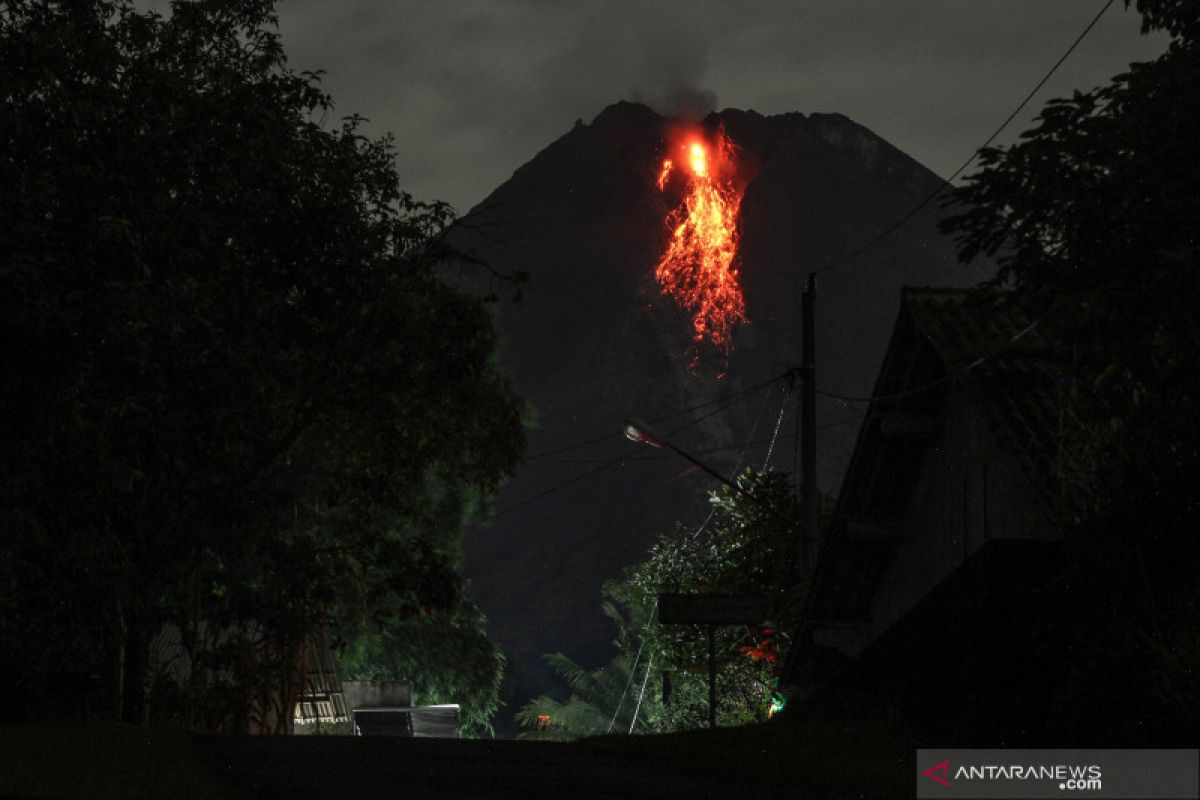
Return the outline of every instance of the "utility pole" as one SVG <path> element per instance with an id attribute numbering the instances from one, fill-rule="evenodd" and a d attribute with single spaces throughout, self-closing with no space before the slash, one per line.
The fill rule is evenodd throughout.
<path id="1" fill-rule="evenodd" d="M 817 505 L 816 471 L 815 315 L 814 311 L 816 288 L 816 276 L 811 271 L 806 277 L 802 299 L 801 321 L 802 325 L 801 404 L 801 417 L 800 421 L 803 523 L 801 543 L 798 555 L 797 575 L 805 575 L 815 565 Z"/>

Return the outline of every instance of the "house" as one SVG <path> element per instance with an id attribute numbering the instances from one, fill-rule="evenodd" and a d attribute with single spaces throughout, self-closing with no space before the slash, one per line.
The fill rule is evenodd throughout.
<path id="1" fill-rule="evenodd" d="M 302 689 L 294 706 L 293 726 L 303 726 L 312 725 L 318 729 L 322 725 L 334 726 L 350 722 L 346 699 L 336 659 L 325 637 L 320 637 L 317 645 L 306 647 L 304 656 L 306 664 Z"/>
<path id="2" fill-rule="evenodd" d="M 148 647 L 146 686 L 150 719 L 159 722 L 171 721 L 230 733 L 273 734 L 294 733 L 296 725 L 333 725 L 350 722 L 336 662 L 325 635 L 314 636 L 299 647 L 299 651 L 282 658 L 257 623 L 219 626 L 200 621 L 186 635 L 177 624 L 163 624 Z M 247 673 L 266 680 L 243 680 Z"/>
<path id="3" fill-rule="evenodd" d="M 1058 375 L 1038 326 L 1018 309 L 997 303 L 998 295 L 980 290 L 906 288 L 884 362 L 840 493 L 837 510 L 821 552 L 803 619 L 786 668 L 785 683 L 820 687 L 826 703 L 851 702 L 898 712 L 927 730 L 1000 742 L 1034 737 L 1046 704 L 1053 702 L 1053 679 L 1065 653 L 1045 644 L 1056 613 L 1053 586 L 1061 562 L 1057 531 L 1047 522 L 1058 422 L 1054 388 Z"/>

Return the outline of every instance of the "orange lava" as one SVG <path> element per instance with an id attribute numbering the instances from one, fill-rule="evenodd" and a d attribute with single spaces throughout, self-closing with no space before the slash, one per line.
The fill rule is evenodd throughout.
<path id="1" fill-rule="evenodd" d="M 728 355 L 734 326 L 747 321 L 736 262 L 738 241 L 738 214 L 743 192 L 732 181 L 734 169 L 733 147 L 723 130 L 718 130 L 712 146 L 696 137 L 680 146 L 683 158 L 664 160 L 657 184 L 664 192 L 676 167 L 684 183 L 681 203 L 666 219 L 672 238 L 654 271 L 661 290 L 692 315 L 693 339 L 696 344 L 707 341 Z"/>

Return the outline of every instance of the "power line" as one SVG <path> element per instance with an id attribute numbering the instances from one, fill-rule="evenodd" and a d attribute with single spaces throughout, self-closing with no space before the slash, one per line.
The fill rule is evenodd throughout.
<path id="1" fill-rule="evenodd" d="M 543 491 L 515 503 L 497 508 L 493 513 L 496 517 L 524 507 L 541 499 L 557 492 L 577 482 L 600 472 L 624 460 L 634 449 L 630 449 L 601 463 L 597 466 L 577 476 L 570 478 Z"/>
<path id="2" fill-rule="evenodd" d="M 977 358 L 964 366 L 920 386 L 891 394 L 854 397 L 837 394 L 817 388 L 817 392 L 826 397 L 847 402 L 866 403 L 906 398 L 925 392 L 934 387 L 955 379 L 1006 353 L 1011 345 L 1032 333 L 1039 327 L 1041 321 L 1037 320 L 1024 327 L 992 352 Z M 818 431 L 858 421 L 865 418 L 869 415 L 865 412 L 853 416 L 830 422 L 817 426 Z M 732 445 L 697 452 L 697 455 L 708 455 L 730 449 Z M 648 460 L 669 457 L 669 454 L 654 454 L 633 460 Z M 754 444 L 769 441 L 769 439 L 760 439 L 746 444 Z"/>
<path id="3" fill-rule="evenodd" d="M 1001 344 L 994 352 L 977 358 L 965 366 L 950 372 L 921 386 L 888 395 L 874 395 L 862 397 L 851 397 L 836 394 L 817 388 L 817 393 L 829 398 L 849 402 L 866 403 L 907 398 L 924 392 L 934 387 L 952 380 L 1001 355 L 1013 344 L 1036 329 L 1040 323 L 1039 320 L 1030 324 Z"/>
<path id="4" fill-rule="evenodd" d="M 943 179 L 938 188 L 927 196 L 900 219 L 856 249 L 837 259 L 813 271 L 814 275 L 830 271 L 854 259 L 900 228 L 931 202 L 943 193 L 947 187 L 952 187 L 952 182 L 963 173 L 984 149 L 988 148 L 1042 88 L 1094 27 L 1115 0 L 1107 0 L 1100 10 L 1043 77 L 979 148 L 976 148 L 963 164 L 948 177 Z"/>
<path id="5" fill-rule="evenodd" d="M 744 447 L 750 445 L 769 443 L 773 437 L 761 437 L 740 445 L 736 444 L 722 445 L 703 450 L 695 451 L 694 455 L 700 456 L 717 454 L 739 447 Z M 825 423 L 817 427 L 818 431 L 829 429 L 861 420 L 867 417 L 866 413 L 860 413 L 852 416 Z M 670 459 L 678 457 L 671 453 L 651 453 L 625 459 L 629 462 L 644 462 Z M 591 464 L 605 462 L 609 459 L 580 459 L 561 462 L 562 463 Z M 799 428 L 790 429 L 783 433 L 784 438 L 789 437 Z"/>
<path id="6" fill-rule="evenodd" d="M 770 395 L 768 394 L 763 400 L 747 438 L 747 443 L 755 437 L 763 417 L 770 402 Z M 743 446 L 739 454 L 738 460 L 733 471 L 735 476 L 741 467 L 742 462 L 746 460 L 746 454 L 749 447 L 748 443 Z"/>
<path id="7" fill-rule="evenodd" d="M 754 437 L 760 423 L 762 415 L 765 411 L 769 402 L 769 398 L 765 398 L 746 442 L 743 444 L 733 471 L 735 479 L 741 468 L 742 463 L 747 461 L 747 453 L 752 444 L 759 443 Z M 692 533 L 690 538 L 694 539 L 700 536 L 706 529 L 716 514 L 716 509 L 714 505 L 709 511 L 706 517 Z M 786 408 L 787 398 L 786 387 L 785 388 L 784 405 Z M 773 435 L 778 436 L 778 421 Z M 770 454 L 767 459 L 769 462 Z"/>
<path id="8" fill-rule="evenodd" d="M 646 691 L 653 663 L 653 653 L 651 653 L 647 663 L 646 670 L 638 700 L 630 726 L 628 733 L 632 735 Z"/>
<path id="9" fill-rule="evenodd" d="M 497 508 L 494 512 L 496 516 L 516 510 L 557 492 L 569 486 L 626 460 L 634 453 L 639 451 L 643 445 L 634 444 L 619 454 L 604 460 L 595 467 L 516 503 Z M 670 431 L 666 435 L 673 436 L 723 411 L 754 393 L 770 385 L 777 378 L 773 378 L 720 402 L 724 403 L 711 411 L 690 421 L 684 425 Z M 688 411 L 686 410 L 659 418 L 659 420 L 672 418 Z M 712 404 L 707 402 L 696 408 Z"/>
<path id="10" fill-rule="evenodd" d="M 534 454 L 526 457 L 526 461 L 538 460 L 550 456 L 606 441 L 622 434 L 615 430 L 600 436 L 554 449 Z"/>
<path id="11" fill-rule="evenodd" d="M 824 430 L 852 423 L 864 419 L 868 414 L 862 413 L 853 416 L 833 421 L 817 426 L 818 431 Z M 733 445 L 712 448 L 708 450 L 698 452 L 697 455 L 710 455 L 732 449 Z M 633 460 L 655 460 L 667 457 L 661 453 Z M 750 444 L 761 444 L 770 441 L 770 438 L 764 437 L 749 443 Z M 789 435 L 795 431 L 789 431 L 785 436 Z"/>
<path id="12" fill-rule="evenodd" d="M 790 397 L 790 393 L 785 385 L 784 392 L 784 396 L 766 455 L 759 472 L 766 471 L 772 458 L 785 412 L 789 403 Z"/>
<path id="13" fill-rule="evenodd" d="M 622 694 L 610 720 L 606 733 L 610 733 L 614 725 L 620 709 L 628 692 L 638 665 L 645 642 L 644 630 L 643 635 L 639 637 L 639 647 L 636 655 L 629 672 L 629 676 Z M 648 630 L 655 613 L 657 611 L 658 601 L 657 596 L 647 620 L 645 630 Z"/>
<path id="14" fill-rule="evenodd" d="M 743 390 L 729 398 L 720 398 L 708 401 L 655 418 L 647 421 L 653 424 L 665 421 L 706 408 L 715 404 L 728 404 L 750 396 L 780 379 L 783 376 L 777 375 Z M 546 457 L 606 441 L 622 435 L 619 431 L 615 430 L 603 435 L 546 451 L 536 453 L 526 457 L 526 461 L 540 460 Z"/>

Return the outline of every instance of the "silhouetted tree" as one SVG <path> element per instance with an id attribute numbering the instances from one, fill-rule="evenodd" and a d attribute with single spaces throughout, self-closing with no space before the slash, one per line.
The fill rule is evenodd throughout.
<path id="1" fill-rule="evenodd" d="M 461 593 L 438 505 L 448 493 L 490 493 L 519 460 L 523 447 L 518 401 L 493 362 L 495 335 L 487 308 L 439 278 L 440 234 L 453 217 L 448 206 L 417 202 L 400 189 L 390 140 L 363 137 L 357 115 L 326 128 L 333 106 L 315 74 L 288 70 L 269 0 L 174 2 L 170 17 L 138 12 L 129 0 L 13 0 L 0 8 L 0 410 L 0 498 L 4 510 L 0 586 L 0 684 L 15 692 L 4 713 L 29 716 L 58 711 L 145 719 L 146 647 L 163 622 L 176 626 L 197 670 L 176 711 L 192 724 L 224 725 L 265 682 L 289 692 L 301 643 L 342 618 L 400 622 L 419 610 L 454 609 Z M 234 674 L 239 686 L 213 685 L 220 674 Z"/>
<path id="2" fill-rule="evenodd" d="M 1135 65 L 1104 87 L 1050 102 L 1015 146 L 985 150 L 981 170 L 953 193 L 957 211 L 943 225 L 959 236 L 964 261 L 983 253 L 997 257 L 1001 268 L 995 284 L 1012 290 L 1010 301 L 1023 304 L 1059 349 L 1061 425 L 1058 466 L 1059 522 L 1067 528 L 1073 570 L 1062 582 L 1063 599 L 1077 611 L 1074 654 L 1080 666 L 1063 698 L 1063 723 L 1111 737 L 1115 719 L 1148 740 L 1200 724 L 1194 693 L 1180 692 L 1182 654 L 1196 651 L 1197 521 L 1200 516 L 1200 413 L 1194 371 L 1200 355 L 1200 152 L 1193 134 L 1200 122 L 1200 5 L 1182 0 L 1139 0 L 1144 30 L 1163 29 L 1172 36 L 1167 52 L 1152 62 Z"/>
<path id="3" fill-rule="evenodd" d="M 1193 3 L 1139 1 L 1147 28 L 1165 28 L 1174 34 L 1167 53 L 1151 63 L 1136 64 L 1107 86 L 1051 102 L 1017 145 L 983 151 L 982 169 L 953 194 L 965 210 L 947 219 L 943 228 L 958 235 L 964 261 L 983 253 L 996 256 L 1001 268 L 995 284 L 1009 287 L 1059 345 L 1061 359 L 1069 366 L 1064 434 L 1068 437 L 1059 472 L 1079 514 L 1096 514 L 1128 506 L 1132 495 L 1159 492 L 1158 504 L 1186 514 L 1193 492 L 1185 491 L 1200 460 L 1200 434 L 1192 368 L 1200 351 L 1200 330 L 1195 309 L 1200 298 L 1197 233 L 1200 216 L 1200 154 L 1189 132 L 1200 122 L 1200 44 L 1195 37 L 1200 8 Z"/>

